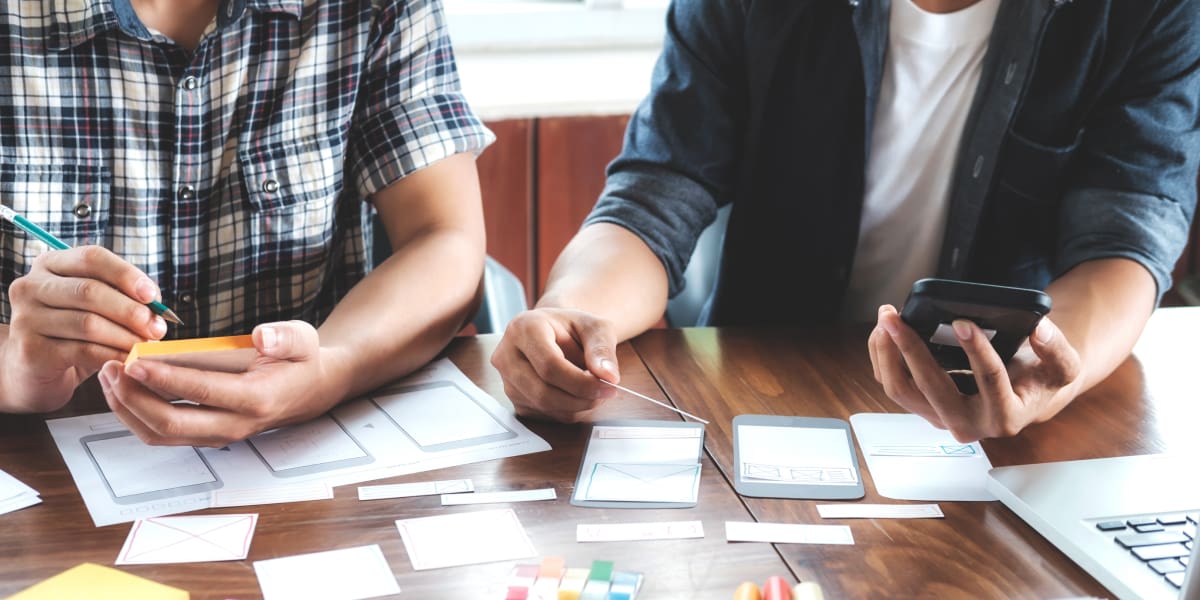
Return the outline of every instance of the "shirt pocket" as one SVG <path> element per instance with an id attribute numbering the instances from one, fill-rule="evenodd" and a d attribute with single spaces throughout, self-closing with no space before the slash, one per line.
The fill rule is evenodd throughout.
<path id="1" fill-rule="evenodd" d="M 84 165 L 23 165 L 0 162 L 0 202 L 72 247 L 103 243 L 107 228 L 110 206 L 111 173 L 107 167 Z M 5 258 L 16 257 L 29 262 L 49 247 L 31 235 L 6 223 L 3 230 Z"/>
<path id="2" fill-rule="evenodd" d="M 342 188 L 343 158 L 338 144 L 315 137 L 308 139 L 269 144 L 239 151 L 239 160 L 247 202 L 259 229 L 256 233 L 265 241 L 320 246 L 329 242 L 334 223 L 334 213 Z"/>
<path id="3" fill-rule="evenodd" d="M 990 282 L 1041 288 L 1049 279 L 1055 250 L 1059 206 L 1071 160 L 1082 139 L 1082 131 L 1077 132 L 1073 141 L 1065 146 L 1052 146 L 1039 143 L 1010 130 L 1006 136 L 1000 154 L 995 184 L 986 204 L 976 238 L 976 277 Z"/>
<path id="4" fill-rule="evenodd" d="M 65 165 L 20 164 L 0 161 L 0 202 L 72 247 L 87 245 L 105 245 L 108 232 L 110 206 L 111 172 L 107 167 L 87 164 Z M 0 288 L 0 321 L 8 322 L 11 314 L 7 288 L 14 279 L 28 273 L 32 262 L 37 256 L 48 250 L 49 246 L 32 235 L 6 222 L 0 225 L 0 276 L 3 284 Z"/>

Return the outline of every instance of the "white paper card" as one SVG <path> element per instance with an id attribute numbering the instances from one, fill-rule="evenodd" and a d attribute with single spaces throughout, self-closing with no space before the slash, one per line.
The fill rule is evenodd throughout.
<path id="1" fill-rule="evenodd" d="M 392 571 L 377 544 L 345 549 L 299 555 L 254 562 L 254 567 L 265 600 L 359 600 L 401 593 Z"/>
<path id="2" fill-rule="evenodd" d="M 446 480 L 358 487 L 359 500 L 369 500 L 399 498 L 433 495 L 466 493 L 474 491 L 473 481 L 469 479 L 458 479 L 454 480 Z"/>
<path id="3" fill-rule="evenodd" d="M 245 489 L 239 490 L 215 490 L 211 496 L 211 506 L 215 508 L 271 504 L 334 499 L 333 489 L 327 483 L 315 482 L 313 483 L 289 485 L 276 487 Z"/>
<path id="4" fill-rule="evenodd" d="M 996 499 L 986 488 L 987 474 L 991 464 L 979 443 L 963 444 L 955 440 L 949 432 L 935 428 L 920 416 L 911 414 L 860 413 L 851 416 L 849 420 L 864 452 L 864 457 L 878 493 L 887 498 L 902 500 L 945 501 L 987 501 Z"/>
<path id="5" fill-rule="evenodd" d="M 829 505 L 817 505 L 818 512 L 822 518 L 882 518 L 901 519 L 924 518 L 941 518 L 945 517 L 938 504 L 895 505 L 891 504 L 831 504 Z"/>
<path id="6" fill-rule="evenodd" d="M 258 514 L 233 514 L 229 515 L 202 515 L 140 519 L 134 523 L 115 563 L 118 565 L 205 562 L 246 559 L 258 518 Z"/>
<path id="7" fill-rule="evenodd" d="M 442 506 L 479 504 L 535 501 L 556 499 L 556 490 L 551 488 L 524 490 L 477 493 L 448 494 L 441 497 Z"/>
<path id="8" fill-rule="evenodd" d="M 527 558 L 537 556 L 537 552 L 516 515 L 512 509 L 499 509 L 399 520 L 396 523 L 414 570 L 421 570 Z"/>
<path id="9" fill-rule="evenodd" d="M 600 542 L 703 538 L 704 536 L 702 521 L 682 521 L 678 522 L 626 523 L 577 524 L 576 542 Z"/>
<path id="10" fill-rule="evenodd" d="M 38 492 L 4 471 L 0 470 L 0 515 L 35 505 L 41 502 Z"/>
<path id="11" fill-rule="evenodd" d="M 730 542 L 753 542 L 854 545 L 853 535 L 847 525 L 818 525 L 757 522 L 726 522 L 726 539 Z"/>

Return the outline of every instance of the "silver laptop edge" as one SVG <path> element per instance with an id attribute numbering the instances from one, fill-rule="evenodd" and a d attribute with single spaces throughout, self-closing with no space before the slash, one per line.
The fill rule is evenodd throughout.
<path id="1" fill-rule="evenodd" d="M 987 483 L 989 491 L 1026 522 L 1118 597 L 1124 599 L 1150 598 L 1200 600 L 1200 577 L 1193 563 L 1200 559 L 1200 543 L 1194 542 L 1183 592 L 1172 592 L 1168 583 L 1094 527 L 1097 519 L 1146 514 L 1168 514 L 1200 510 L 1200 486 L 1180 485 L 1179 480 L 1189 481 L 1196 460 L 1179 456 L 1149 455 L 1142 456 L 1049 463 L 991 469 Z M 1189 464 L 1191 469 L 1174 471 Z"/>

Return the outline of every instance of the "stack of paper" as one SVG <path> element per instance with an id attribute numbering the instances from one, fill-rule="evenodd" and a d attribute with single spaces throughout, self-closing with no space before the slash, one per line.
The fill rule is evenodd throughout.
<path id="1" fill-rule="evenodd" d="M 214 506 L 233 506 L 307 500 L 329 496 L 327 489 L 314 484 L 342 485 L 548 450 L 548 445 L 444 358 L 391 386 L 342 405 L 309 422 L 272 430 L 223 448 L 146 446 L 110 413 L 47 421 L 49 428 L 97 526 L 133 521 L 137 517 L 156 517 Z"/>
<path id="2" fill-rule="evenodd" d="M 41 503 L 38 492 L 21 482 L 4 471 L 0 470 L 0 514 L 4 514 Z"/>

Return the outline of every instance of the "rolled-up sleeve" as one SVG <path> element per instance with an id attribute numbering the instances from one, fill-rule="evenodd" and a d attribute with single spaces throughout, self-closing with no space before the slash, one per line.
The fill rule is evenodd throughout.
<path id="1" fill-rule="evenodd" d="M 677 0 L 669 7 L 664 47 L 652 75 L 652 91 L 631 117 L 621 154 L 609 167 L 605 190 L 584 225 L 602 222 L 618 224 L 639 236 L 661 260 L 668 274 L 671 297 L 683 289 L 683 274 L 701 231 L 715 219 L 717 207 L 731 202 L 737 179 L 742 127 L 747 104 L 743 46 L 744 7 L 738 0 Z"/>
<path id="2" fill-rule="evenodd" d="M 1188 233 L 1197 202 L 1197 177 L 1200 170 L 1200 2 L 1193 0 L 1163 0 L 1150 20 L 1120 78 L 1087 120 L 1083 145 L 1071 184 L 1061 206 L 1055 270 L 1057 276 L 1088 260 L 1121 256 L 1139 262 L 1152 274 L 1158 286 L 1159 300 L 1171 285 L 1171 270 L 1188 241 Z"/>
<path id="3" fill-rule="evenodd" d="M 347 178 L 352 179 L 362 197 L 368 197 L 398 180 L 441 159 L 463 152 L 481 153 L 495 138 L 471 110 L 461 92 L 453 51 L 439 0 L 395 0 L 387 3 L 377 19 L 367 54 L 348 162 Z"/>

